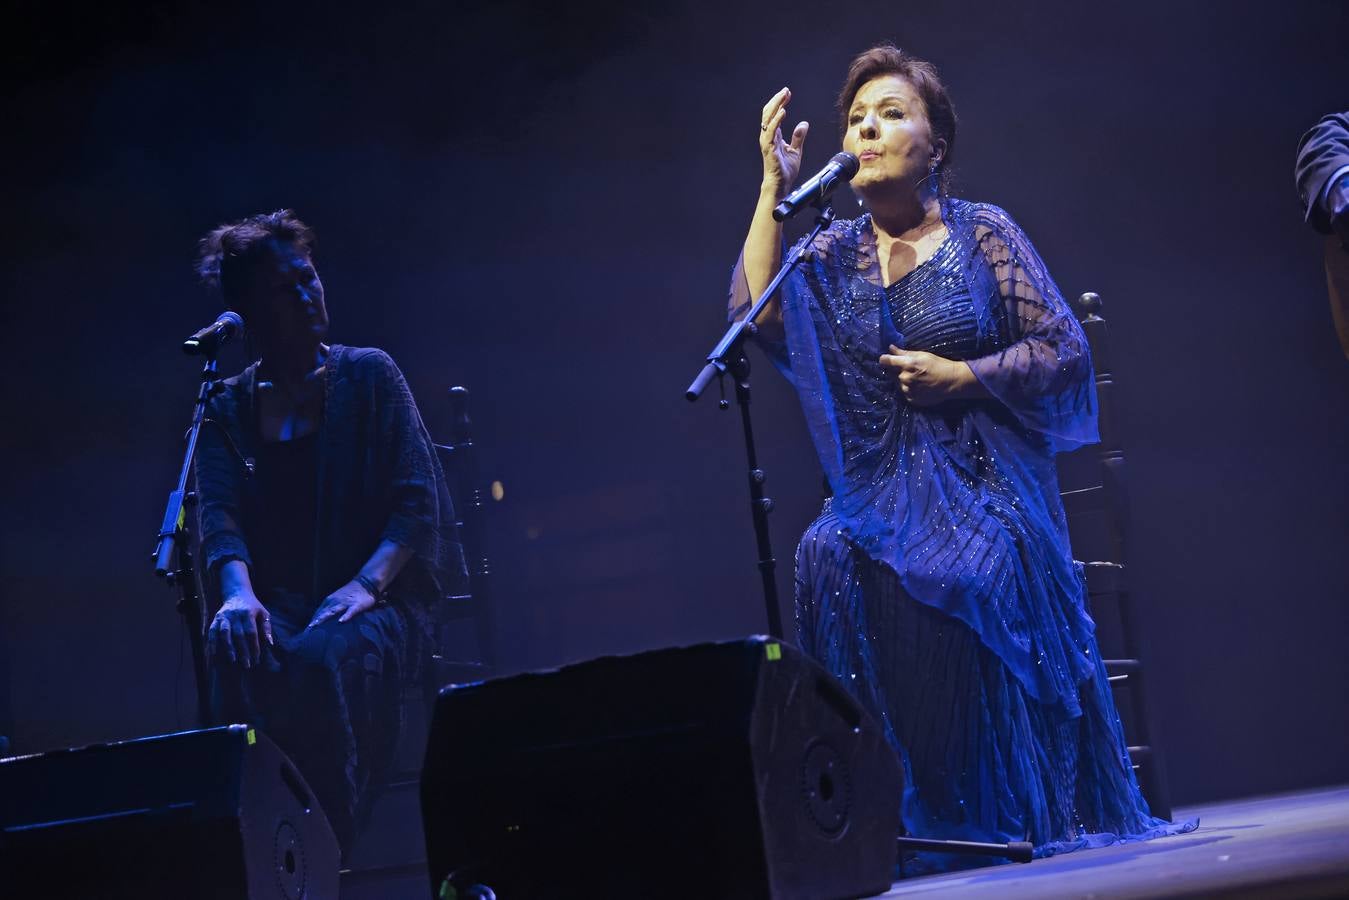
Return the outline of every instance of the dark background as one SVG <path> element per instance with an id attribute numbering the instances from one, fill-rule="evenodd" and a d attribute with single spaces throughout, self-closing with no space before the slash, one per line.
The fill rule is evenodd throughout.
<path id="1" fill-rule="evenodd" d="M 194 240 L 217 222 L 289 205 L 316 228 L 335 341 L 386 347 L 405 369 L 432 429 L 444 432 L 448 385 L 472 388 L 484 463 L 506 492 L 492 508 L 501 652 L 510 670 L 764 630 L 736 416 L 681 396 L 722 327 L 724 288 L 757 192 L 759 107 L 781 85 L 793 86 L 792 118 L 812 121 L 805 170 L 814 171 L 838 148 L 831 98 L 853 53 L 890 38 L 940 66 L 962 119 L 954 157 L 960 195 L 1006 207 L 1032 235 L 1065 295 L 1099 291 L 1112 329 L 1134 503 L 1133 563 L 1152 673 L 1153 700 L 1177 801 L 1185 802 L 1349 781 L 1349 564 L 1349 368 L 1332 335 L 1318 238 L 1302 222 L 1290 177 L 1297 138 L 1322 113 L 1349 107 L 1349 6 L 1327 2 L 1185 3 L 880 4 L 854 13 L 836 5 L 729 5 L 375 4 L 357 13 L 327 3 L 159 5 L 78 13 L 55 5 L 20 13 L 6 30 L 4 504 L 0 623 L 0 727 L 23 752 L 191 726 L 191 687 L 173 594 L 151 576 L 148 555 L 177 463 L 198 370 L 176 344 L 217 312 L 191 276 Z M 815 512 L 820 481 L 794 399 L 783 382 L 760 362 L 755 394 L 762 461 L 779 504 L 772 528 L 784 588 L 796 537 Z"/>

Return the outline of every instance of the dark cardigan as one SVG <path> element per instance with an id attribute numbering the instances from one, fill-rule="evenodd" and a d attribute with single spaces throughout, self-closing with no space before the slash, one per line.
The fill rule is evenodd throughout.
<path id="1" fill-rule="evenodd" d="M 391 358 L 381 350 L 332 345 L 325 370 L 323 410 L 319 434 L 317 502 L 311 594 L 315 608 L 331 592 L 352 579 L 383 539 L 411 548 L 414 556 L 391 586 L 388 594 L 406 610 L 418 630 L 427 635 L 433 606 L 466 582 L 467 574 L 447 484 L 432 444 L 403 376 Z M 250 523 L 266 513 L 266 498 L 259 496 L 256 480 L 248 477 L 245 462 L 255 461 L 261 440 L 254 403 L 257 368 L 256 362 L 236 376 L 222 381 L 208 408 L 195 463 L 202 562 L 208 592 L 217 594 L 219 565 L 235 558 L 251 564 L 248 546 Z M 261 599 L 268 586 L 254 585 Z"/>

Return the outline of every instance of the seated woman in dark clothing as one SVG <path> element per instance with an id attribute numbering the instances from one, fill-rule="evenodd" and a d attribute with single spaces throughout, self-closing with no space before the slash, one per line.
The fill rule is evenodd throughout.
<path id="1" fill-rule="evenodd" d="M 221 603 L 208 629 L 216 721 L 247 721 L 259 725 L 291 756 L 314 790 L 345 852 L 350 849 L 362 811 L 392 760 L 401 722 L 401 685 L 421 658 L 432 606 L 463 577 L 463 557 L 453 531 L 454 517 L 443 474 L 408 387 L 394 362 L 382 350 L 324 344 L 329 325 L 322 286 L 310 256 L 313 232 L 287 209 L 215 228 L 201 243 L 200 274 L 243 317 L 258 359 L 238 375 L 222 382 L 210 405 L 196 460 L 202 562 L 207 589 Z"/>

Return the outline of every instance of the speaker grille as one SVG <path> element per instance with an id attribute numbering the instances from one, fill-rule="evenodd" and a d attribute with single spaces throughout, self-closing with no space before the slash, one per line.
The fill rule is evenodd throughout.
<path id="1" fill-rule="evenodd" d="M 851 773 L 847 761 L 829 744 L 818 740 L 811 743 L 806 751 L 802 768 L 802 787 L 807 814 L 822 833 L 831 838 L 840 836 L 848 827 L 853 798 Z"/>

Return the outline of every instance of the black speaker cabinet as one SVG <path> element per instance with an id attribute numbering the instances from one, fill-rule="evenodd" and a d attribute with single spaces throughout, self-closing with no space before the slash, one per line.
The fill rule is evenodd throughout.
<path id="1" fill-rule="evenodd" d="M 876 724 L 830 675 L 787 644 L 757 637 L 590 661 L 562 668 L 444 689 L 438 697 L 422 776 L 421 799 L 432 892 L 438 895 L 447 880 L 459 889 L 482 883 L 506 900 L 567 897 L 850 898 L 887 891 L 896 859 L 902 779 L 899 763 Z"/>
<path id="2" fill-rule="evenodd" d="M 326 900 L 337 897 L 339 852 L 332 830 L 302 777 L 276 745 L 252 727 L 233 725 L 0 760 L 0 894 L 6 898 L 248 898 L 252 900 Z"/>

